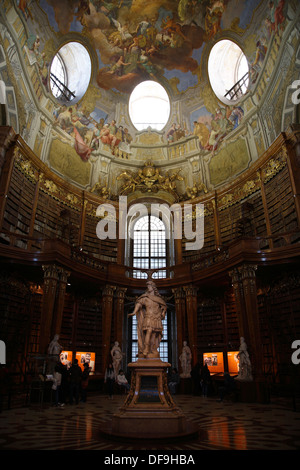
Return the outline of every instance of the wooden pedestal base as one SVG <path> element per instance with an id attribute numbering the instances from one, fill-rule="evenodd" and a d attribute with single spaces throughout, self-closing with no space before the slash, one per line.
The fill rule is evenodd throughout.
<path id="1" fill-rule="evenodd" d="M 187 422 L 185 415 L 174 402 L 168 388 L 167 381 L 167 369 L 171 365 L 158 359 L 147 358 L 143 359 L 139 358 L 137 362 L 127 365 L 132 369 L 131 380 L 131 389 L 123 405 L 113 416 L 111 428 L 111 435 L 128 438 L 143 439 L 153 439 L 182 437 L 193 434 L 197 434 L 198 428 Z"/>

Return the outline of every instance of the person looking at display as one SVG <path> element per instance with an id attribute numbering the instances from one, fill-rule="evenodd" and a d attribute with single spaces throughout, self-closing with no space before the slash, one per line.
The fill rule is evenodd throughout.
<path id="1" fill-rule="evenodd" d="M 122 369 L 119 372 L 118 376 L 117 374 L 117 384 L 122 387 L 124 387 L 128 392 L 130 387 L 130 386 L 127 380 L 123 370 Z"/>

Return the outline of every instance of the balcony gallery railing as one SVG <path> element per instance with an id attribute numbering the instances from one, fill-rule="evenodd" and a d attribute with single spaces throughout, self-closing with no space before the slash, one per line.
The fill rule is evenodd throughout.
<path id="1" fill-rule="evenodd" d="M 250 74 L 249 71 L 241 77 L 234 85 L 230 90 L 228 90 L 224 97 L 230 100 L 234 100 L 240 98 L 244 94 L 247 89 L 249 85 Z"/>
<path id="2" fill-rule="evenodd" d="M 0 231 L 0 255 L 10 257 L 15 254 L 11 251 L 7 250 L 8 246 L 16 249 L 15 257 L 24 260 L 23 256 L 19 251 L 28 253 L 26 261 L 41 262 L 60 262 L 73 267 L 74 271 L 80 270 L 80 266 L 92 271 L 90 276 L 102 274 L 104 276 L 114 275 L 137 281 L 151 279 L 159 281 L 179 279 L 183 282 L 189 282 L 190 277 L 201 271 L 201 276 L 205 276 L 205 271 L 212 269 L 222 272 L 228 266 L 235 262 L 238 253 L 249 261 L 267 263 L 269 258 L 272 263 L 275 259 L 279 260 L 288 256 L 300 255 L 300 229 L 296 229 L 289 232 L 263 237 L 242 237 L 233 241 L 227 246 L 219 247 L 216 251 L 205 256 L 200 256 L 196 260 L 179 265 L 154 269 L 141 269 L 124 265 L 117 265 L 118 269 L 115 269 L 114 264 L 94 257 L 86 253 L 79 247 L 71 247 L 60 240 L 56 239 L 36 238 L 6 231 Z M 36 251 L 33 247 L 40 243 L 40 250 Z"/>

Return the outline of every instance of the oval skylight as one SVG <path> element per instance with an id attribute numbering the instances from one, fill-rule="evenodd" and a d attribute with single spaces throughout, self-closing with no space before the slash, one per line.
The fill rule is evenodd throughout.
<path id="1" fill-rule="evenodd" d="M 162 130 L 168 121 L 170 113 L 170 102 L 169 97 L 165 89 L 159 83 L 149 80 L 151 81 L 145 81 L 136 86 L 130 96 L 129 103 L 129 114 L 132 122 L 136 129 L 141 131 L 150 127 L 155 130 Z"/>
<path id="2" fill-rule="evenodd" d="M 91 76 L 91 61 L 90 56 L 86 48 L 80 42 L 70 42 L 61 47 L 53 59 L 50 70 L 50 86 L 53 96 L 59 100 L 60 102 L 65 104 L 69 103 L 73 105 L 81 99 L 87 90 Z"/>
<path id="3" fill-rule="evenodd" d="M 213 90 L 218 98 L 224 103 L 228 103 L 240 99 L 247 91 L 249 84 L 249 69 L 247 59 L 243 52 L 237 44 L 229 40 L 221 40 L 215 44 L 211 50 L 208 61 L 208 72 L 211 85 Z"/>

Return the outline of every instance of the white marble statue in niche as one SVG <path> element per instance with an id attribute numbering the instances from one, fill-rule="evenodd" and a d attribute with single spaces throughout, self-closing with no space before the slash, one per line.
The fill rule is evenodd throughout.
<path id="1" fill-rule="evenodd" d="M 111 354 L 113 367 L 115 375 L 116 378 L 121 368 L 122 361 L 123 357 L 123 354 L 118 341 L 115 341 L 114 345 L 111 350 Z"/>
<path id="2" fill-rule="evenodd" d="M 242 336 L 240 339 L 240 343 L 239 352 L 237 356 L 239 360 L 239 372 L 237 378 L 236 376 L 236 380 L 241 381 L 251 381 L 253 380 L 252 373 L 252 369 L 249 355 L 247 349 L 247 345 L 244 338 Z"/>
<path id="3" fill-rule="evenodd" d="M 185 378 L 190 377 L 191 370 L 192 354 L 190 347 L 188 346 L 186 341 L 184 341 L 182 350 L 181 354 L 179 358 L 181 365 L 182 373 L 181 371 L 180 377 Z"/>

